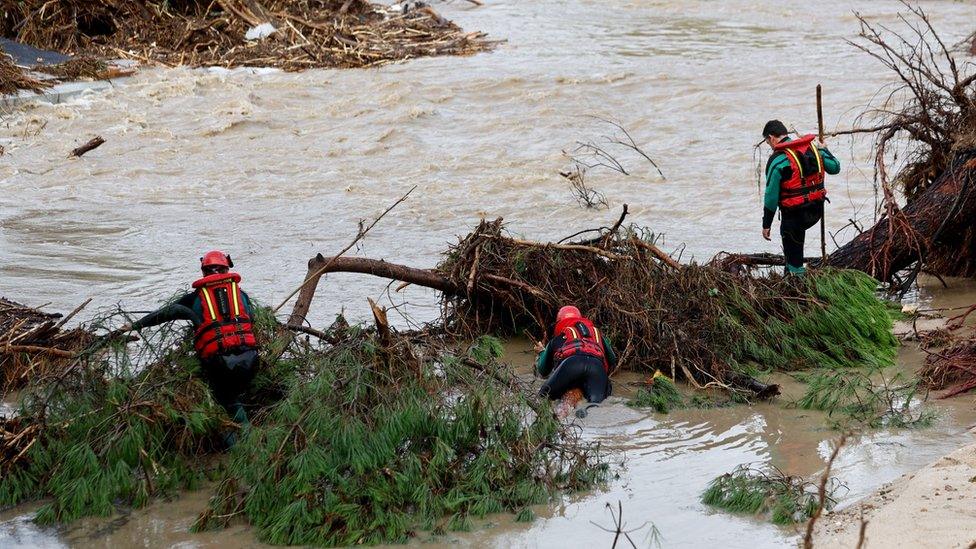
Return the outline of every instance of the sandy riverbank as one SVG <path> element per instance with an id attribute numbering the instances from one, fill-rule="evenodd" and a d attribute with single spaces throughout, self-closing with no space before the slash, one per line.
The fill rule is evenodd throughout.
<path id="1" fill-rule="evenodd" d="M 861 512 L 867 523 L 864 548 L 920 547 L 976 547 L 976 443 L 969 437 L 968 444 L 913 473 L 909 474 L 881 487 L 864 500 L 823 517 L 817 525 L 815 544 L 818 548 L 835 547 L 852 548 L 857 546 L 861 522 Z"/>

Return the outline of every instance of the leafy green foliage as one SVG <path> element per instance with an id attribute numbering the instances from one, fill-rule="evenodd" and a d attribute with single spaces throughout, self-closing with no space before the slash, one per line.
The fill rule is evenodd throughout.
<path id="1" fill-rule="evenodd" d="M 712 481 L 700 498 L 704 504 L 735 513 L 746 513 L 765 516 L 774 523 L 783 525 L 796 523 L 807 519 L 815 513 L 819 505 L 817 486 L 798 477 L 788 476 L 774 467 L 755 468 L 743 464 L 730 473 L 723 474 Z M 835 479 L 829 479 L 824 507 L 830 509 L 835 502 L 832 496 L 840 485 Z"/>
<path id="2" fill-rule="evenodd" d="M 222 459 L 224 435 L 237 428 L 203 382 L 184 329 L 172 326 L 143 331 L 141 344 L 109 344 L 89 354 L 63 375 L 36 380 L 23 394 L 16 419 L 0 419 L 0 506 L 46 498 L 35 518 L 40 524 L 65 523 L 87 515 L 109 515 L 121 507 L 139 507 L 158 497 L 173 497 L 211 477 L 218 481 L 212 501 L 196 527 L 217 527 L 236 515 L 254 524 L 256 535 L 268 542 L 328 545 L 406 541 L 420 531 L 469 530 L 474 518 L 501 512 L 517 512 L 524 521 L 533 517 L 528 506 L 545 502 L 562 490 L 584 490 L 605 478 L 608 469 L 597 454 L 554 418 L 550 407 L 520 387 L 517 376 L 496 362 L 503 349 L 497 338 L 480 337 L 461 353 L 447 340 L 426 333 L 378 337 L 372 330 L 337 322 L 330 334 L 337 344 L 319 347 L 308 339 L 288 337 L 265 308 L 255 314 L 263 364 L 244 402 L 249 408 L 251 427 L 238 433 L 238 444 Z"/>
<path id="3" fill-rule="evenodd" d="M 880 368 L 866 368 L 868 369 L 818 370 L 796 376 L 802 381 L 806 382 L 808 386 L 804 394 L 794 405 L 800 408 L 827 411 L 836 428 L 848 429 L 861 427 L 878 428 L 886 427 L 903 428 L 914 428 L 930 426 L 937 414 L 919 403 L 928 397 L 918 379 L 907 379 L 899 373 L 887 378 Z"/>
<path id="4" fill-rule="evenodd" d="M 774 309 L 739 287 L 731 286 L 721 296 L 727 311 L 720 321 L 720 331 L 729 335 L 729 360 L 736 370 L 746 372 L 751 361 L 776 370 L 793 371 L 811 368 L 841 368 L 864 365 L 873 367 L 890 365 L 894 359 L 898 343 L 892 332 L 892 321 L 888 306 L 876 297 L 876 282 L 862 272 L 828 270 L 805 277 L 792 277 L 789 283 L 796 286 L 794 294 L 776 298 Z"/>
<path id="5" fill-rule="evenodd" d="M 636 408 L 650 408 L 659 413 L 668 414 L 672 409 L 685 406 L 685 400 L 672 380 L 665 376 L 656 374 L 650 381 L 639 388 L 634 398 L 627 402 L 627 405 Z"/>
<path id="6" fill-rule="evenodd" d="M 135 372 L 126 367 L 109 372 L 108 368 L 79 369 L 78 376 L 64 376 L 60 382 L 29 388 L 21 402 L 17 425 L 27 425 L 20 433 L 34 440 L 19 459 L 0 460 L 0 506 L 14 505 L 29 500 L 49 498 L 37 511 L 36 520 L 42 525 L 70 521 L 89 515 L 106 516 L 114 512 L 117 506 L 142 507 L 154 497 L 172 495 L 181 490 L 195 488 L 203 478 L 206 463 L 200 458 L 220 447 L 220 431 L 233 428 L 222 408 L 214 402 L 206 386 L 185 363 L 185 350 L 179 348 L 166 359 Z"/>
<path id="7" fill-rule="evenodd" d="M 503 352 L 503 347 L 502 342 L 497 338 L 492 336 L 484 335 L 476 339 L 469 349 L 469 353 L 476 362 L 483 363 L 489 363 L 501 357 Z"/>
<path id="8" fill-rule="evenodd" d="M 532 411 L 536 403 L 529 394 L 511 390 L 496 379 L 509 374 L 492 361 L 502 352 L 497 339 L 480 337 L 463 357 L 434 349 L 417 349 L 400 340 L 397 353 L 383 352 L 378 341 L 366 334 L 362 339 L 348 341 L 326 352 L 308 357 L 314 375 L 295 381 L 282 401 L 269 408 L 234 449 L 220 489 L 194 528 L 201 529 L 225 526 L 227 515 L 240 515 L 253 525 L 260 540 L 275 544 L 343 545 L 404 542 L 421 531 L 467 530 L 472 519 L 507 511 L 531 518 L 527 506 L 547 502 L 559 489 L 582 490 L 603 479 L 607 469 L 590 454 L 573 445 L 547 450 L 567 434 L 548 408 Z"/>

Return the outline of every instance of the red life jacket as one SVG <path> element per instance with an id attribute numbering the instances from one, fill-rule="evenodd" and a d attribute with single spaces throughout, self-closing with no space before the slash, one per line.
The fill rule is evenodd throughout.
<path id="1" fill-rule="evenodd" d="M 576 318 L 568 318 L 557 324 L 554 332 L 554 336 L 564 335 L 565 341 L 561 347 L 555 352 L 554 359 L 557 365 L 570 356 L 579 355 L 592 356 L 601 360 L 605 370 L 609 373 L 609 366 L 604 348 L 602 336 L 599 331 L 589 319 L 580 317 Z"/>
<path id="2" fill-rule="evenodd" d="M 782 152 L 786 155 L 792 170 L 792 176 L 787 180 L 781 182 L 779 204 L 781 209 L 786 210 L 812 203 L 825 201 L 827 195 L 824 185 L 825 174 L 823 160 L 821 154 L 816 146 L 812 144 L 815 136 L 811 134 L 798 139 L 779 143 L 773 147 L 774 151 Z"/>
<path id="3" fill-rule="evenodd" d="M 192 285 L 196 290 L 201 303 L 203 322 L 195 329 L 194 346 L 200 358 L 205 360 L 215 356 L 231 354 L 255 348 L 256 342 L 252 327 L 252 321 L 248 315 L 238 283 L 242 280 L 238 273 L 219 273 L 206 276 L 196 281 Z"/>

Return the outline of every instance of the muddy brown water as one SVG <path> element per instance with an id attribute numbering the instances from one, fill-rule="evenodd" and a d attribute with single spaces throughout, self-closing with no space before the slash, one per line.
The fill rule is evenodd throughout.
<path id="1" fill-rule="evenodd" d="M 193 280 L 201 251 L 218 246 L 232 254 L 252 297 L 274 305 L 303 279 L 305 261 L 316 252 L 334 253 L 349 243 L 361 218 L 374 216 L 415 184 L 413 196 L 379 224 L 353 253 L 426 267 L 482 217 L 504 216 L 515 233 L 532 239 L 551 239 L 612 222 L 623 202 L 630 205 L 631 219 L 665 235 L 665 249 L 704 260 L 721 250 L 778 251 L 759 237 L 760 200 L 752 147 L 766 118 L 778 117 L 802 131 L 815 131 L 814 86 L 824 84 L 827 129 L 846 128 L 890 76 L 878 63 L 843 43 L 857 31 L 852 9 L 881 23 L 898 25 L 896 2 L 826 0 L 809 9 L 752 0 L 708 1 L 592 0 L 521 2 L 493 0 L 480 8 L 448 3 L 442 11 L 466 27 L 509 40 L 494 53 L 465 58 L 423 59 L 377 70 L 286 73 L 269 71 L 146 70 L 106 92 L 90 94 L 61 105 L 40 105 L 1 115 L 0 136 L 0 294 L 62 312 L 93 296 L 92 309 L 148 310 Z M 696 498 L 710 479 L 744 462 L 772 463 L 793 474 L 814 474 L 822 467 L 833 436 L 820 416 L 773 404 L 657 415 L 627 409 L 625 383 L 618 379 L 616 396 L 582 422 L 584 436 L 602 442 L 622 464 L 619 477 L 602 489 L 535 509 L 539 519 L 527 526 L 499 516 L 470 533 L 449 535 L 435 543 L 506 546 L 608 545 L 612 537 L 591 523 L 611 524 L 604 505 L 620 501 L 631 528 L 653 521 L 667 546 L 769 547 L 792 543 L 795 531 L 706 509 Z M 202 491 L 112 520 L 87 520 L 66 529 L 39 529 L 31 523 L 29 507 L 6 512 L 0 524 L 0 546 L 256 546 L 251 532 L 243 527 L 218 534 L 189 535 L 185 530 L 208 496 Z M 842 504 L 971 440 L 966 429 L 976 421 L 971 396 L 936 404 L 946 411 L 933 428 L 917 431 L 878 431 L 853 441 L 837 463 L 837 474 L 850 488 Z M 562 152 L 609 132 L 588 114 L 618 119 L 663 169 L 666 181 L 636 155 L 616 151 L 631 176 L 594 169 L 587 180 L 609 198 L 613 211 L 581 210 L 557 172 L 569 164 Z M 874 202 L 870 142 L 838 139 L 831 144 L 844 169 L 832 179 L 828 228 L 838 230 L 852 217 L 870 218 Z M 321 284 L 310 320 L 320 326 L 342 309 L 355 320 L 368 317 L 365 296 L 383 297 L 386 283 L 354 275 L 334 275 Z M 950 43 L 971 33 L 976 10 L 972 2 L 922 2 Z M 914 298 L 939 307 L 976 302 L 976 287 L 955 281 L 948 292 L 932 284 Z M 438 315 L 434 294 L 410 287 L 393 298 L 411 318 L 424 322 Z M 97 134 L 108 142 L 82 159 L 65 159 L 70 149 Z M 914 369 L 922 358 L 905 347 L 900 358 L 904 368 Z M 513 362 L 528 370 L 529 357 L 510 344 Z M 647 526 L 632 534 L 641 545 L 649 543 Z"/>

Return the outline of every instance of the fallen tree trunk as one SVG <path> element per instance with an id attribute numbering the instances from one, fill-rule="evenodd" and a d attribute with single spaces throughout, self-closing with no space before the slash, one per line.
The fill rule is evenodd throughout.
<path id="1" fill-rule="evenodd" d="M 828 256 L 827 265 L 833 267 L 860 270 L 881 281 L 889 281 L 894 274 L 920 261 L 924 262 L 931 252 L 949 240 L 958 238 L 971 228 L 976 211 L 976 150 L 959 155 L 949 169 L 908 205 L 896 212 L 895 218 L 885 217 L 876 224 Z"/>
<path id="2" fill-rule="evenodd" d="M 303 286 L 287 325 L 301 325 L 307 316 L 320 277 L 326 273 L 345 272 L 365 274 L 396 280 L 430 288 L 453 295 L 464 294 L 463 290 L 446 277 L 433 270 L 414 268 L 381 260 L 357 257 L 326 257 L 319 253 L 308 262 L 307 283 Z"/>
<path id="3" fill-rule="evenodd" d="M 320 275 L 326 272 L 357 272 L 431 288 L 442 292 L 443 328 L 450 334 L 465 338 L 487 333 L 524 333 L 539 341 L 551 336 L 551 323 L 561 305 L 575 304 L 607 332 L 617 350 L 622 368 L 642 372 L 659 371 L 686 378 L 696 386 L 744 390 L 761 398 L 774 395 L 777 388 L 760 384 L 747 375 L 756 363 L 766 368 L 788 370 L 822 366 L 841 368 L 853 364 L 889 364 L 895 350 L 887 310 L 874 296 L 875 282 L 864 274 L 828 270 L 804 279 L 739 276 L 712 266 L 678 264 L 637 235 L 648 233 L 639 229 L 618 229 L 589 244 L 557 244 L 528 241 L 506 235 L 500 220 L 484 222 L 445 253 L 445 260 L 434 269 L 420 269 L 376 259 L 316 256 L 309 261 L 308 273 L 289 323 L 293 326 L 304 324 Z"/>

